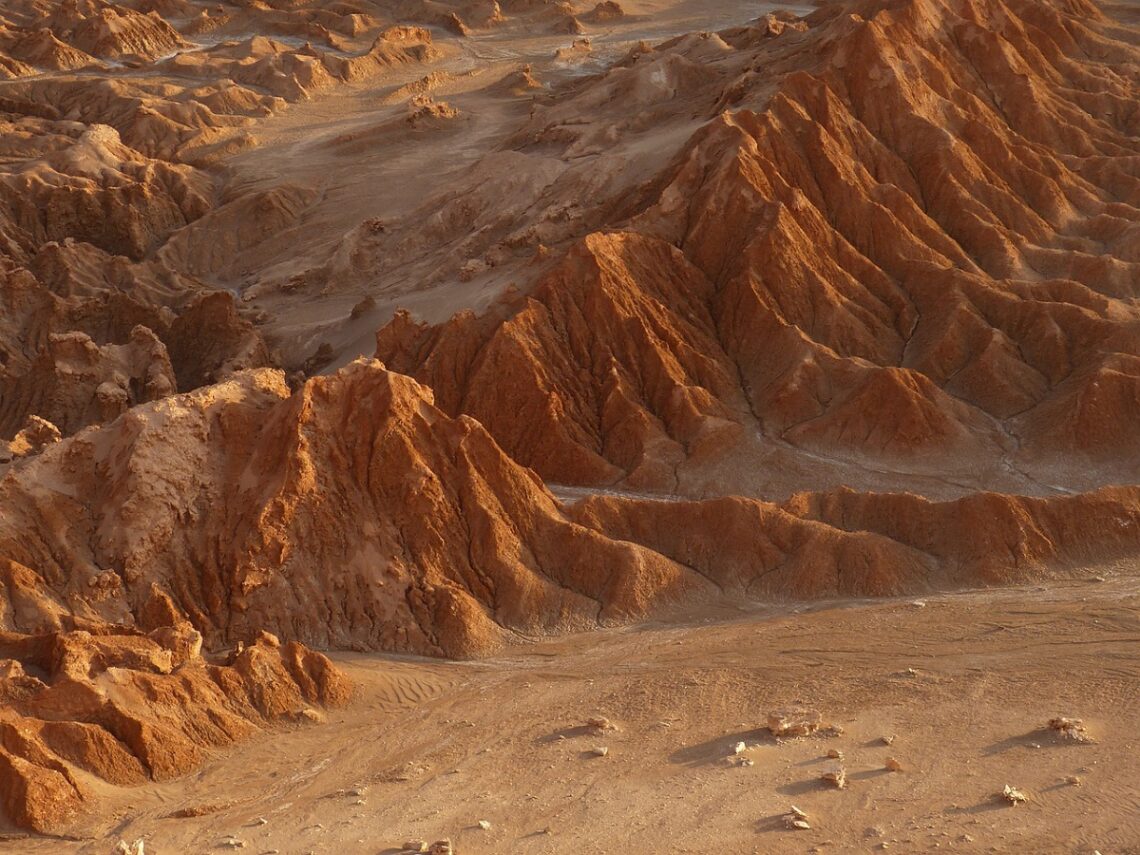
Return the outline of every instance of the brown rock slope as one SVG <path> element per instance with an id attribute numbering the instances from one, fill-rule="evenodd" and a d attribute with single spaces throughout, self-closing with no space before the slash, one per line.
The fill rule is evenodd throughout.
<path id="1" fill-rule="evenodd" d="M 147 256 L 172 233 L 211 210 L 213 181 L 197 170 L 148 158 L 123 143 L 111 127 L 25 118 L 6 120 L 0 112 L 0 145 L 5 159 L 0 169 L 0 439 L 10 439 L 31 415 L 47 419 L 67 433 L 117 415 L 128 406 L 200 384 L 236 368 L 263 365 L 269 360 L 265 346 L 249 322 L 237 316 L 232 297 L 152 262 Z M 188 339 L 210 343 L 192 353 L 181 343 Z"/>
<path id="2" fill-rule="evenodd" d="M 278 371 L 246 372 L 223 384 L 133 408 L 111 424 L 47 446 L 38 457 L 13 463 L 0 485 L 0 556 L 15 573 L 0 600 L 0 628 L 27 633 L 57 632 L 71 614 L 86 621 L 151 627 L 188 621 L 203 634 L 208 649 L 252 637 L 263 628 L 290 639 L 327 646 L 464 656 L 491 651 L 515 633 L 547 633 L 635 619 L 675 602 L 726 593 L 805 597 L 897 594 L 984 582 L 1016 582 L 1072 563 L 1134 555 L 1140 543 L 1140 495 L 1134 487 L 1050 501 L 988 495 L 935 504 L 915 496 L 841 493 L 799 496 L 782 506 L 741 497 L 687 503 L 598 496 L 565 510 L 531 471 L 510 460 L 476 420 L 445 416 L 422 385 L 363 360 L 289 394 Z"/>
<path id="3" fill-rule="evenodd" d="M 41 832 L 53 831 L 83 808 L 102 782 L 124 786 L 179 776 L 199 765 L 211 748 L 225 746 L 256 731 L 263 723 L 303 715 L 311 704 L 340 705 L 351 695 L 348 683 L 324 656 L 264 634 L 252 645 L 238 649 L 227 661 L 212 664 L 201 657 L 201 636 L 186 624 L 162 627 L 147 634 L 134 629 L 79 622 L 74 628 L 35 636 L 0 631 L 0 780 L 4 781 L 0 808 L 8 821 Z M 0 575 L 7 584 L 19 584 L 22 571 L 10 564 Z"/>
<path id="4" fill-rule="evenodd" d="M 280 10 L 263 4 L 81 0 L 13 0 L 0 6 L 0 441 L 10 440 L 34 417 L 54 423 L 64 434 L 117 415 L 127 406 L 218 380 L 235 370 L 271 364 L 269 350 L 246 318 L 240 317 L 229 288 L 197 278 L 213 274 L 218 256 L 229 258 L 297 215 L 308 197 L 298 189 L 296 199 L 254 194 L 251 199 L 222 195 L 220 177 L 202 166 L 253 143 L 245 127 L 285 105 L 334 85 L 371 77 L 397 66 L 431 61 L 439 52 L 423 27 L 386 26 L 381 4 L 290 3 Z M 172 236 L 201 221 L 205 237 L 188 236 L 160 255 Z M 135 355 L 138 326 L 158 340 Z M 299 48 L 296 36 L 314 39 Z"/>
<path id="5" fill-rule="evenodd" d="M 967 454 L 977 467 L 1027 467 L 1039 473 L 1066 466 L 1069 454 L 1134 472 L 1140 345 L 1134 300 L 1140 280 L 1140 114 L 1137 110 L 1140 38 L 1089 4 L 1074 7 L 1036 0 L 876 2 L 823 8 L 806 20 L 804 32 L 759 26 L 720 33 L 714 79 L 693 75 L 686 96 L 712 105 L 707 122 L 664 175 L 629 194 L 601 231 L 582 238 L 526 298 L 511 298 L 483 319 L 462 315 L 437 328 L 417 328 L 401 317 L 379 334 L 377 357 L 433 386 L 444 409 L 479 416 L 508 452 L 560 483 L 596 484 L 620 480 L 672 489 L 677 462 L 708 451 L 707 438 L 730 420 L 770 441 L 858 460 L 914 460 L 948 472 Z M 680 40 L 640 54 L 592 85 L 610 87 L 609 78 L 692 46 Z M 565 126 L 543 138 L 574 146 Z M 525 425 L 505 415 L 518 409 L 529 414 Z"/>
<path id="6" fill-rule="evenodd" d="M 505 456 L 483 428 L 469 418 L 451 419 L 434 407 L 427 389 L 374 363 L 357 363 L 336 376 L 312 380 L 291 398 L 279 372 L 253 372 L 191 394 L 134 408 L 107 427 L 52 445 L 37 458 L 17 463 L 0 484 L 0 554 L 33 572 L 34 584 L 20 594 L 21 609 L 8 611 L 3 624 L 27 633 L 55 630 L 61 614 L 75 613 L 87 619 L 129 624 L 166 598 L 206 636 L 207 647 L 246 638 L 263 627 L 288 638 L 326 645 L 466 656 L 496 647 L 509 631 L 534 632 L 587 627 L 644 614 L 653 605 L 705 586 L 672 561 L 569 522 L 538 479 Z"/>
<path id="7" fill-rule="evenodd" d="M 471 171 L 524 173 L 527 153 L 587 163 L 618 140 L 631 160 L 670 115 L 669 146 L 700 125 L 665 169 L 632 166 L 617 183 L 560 184 L 556 169 L 503 213 L 490 195 L 455 197 L 414 247 L 443 246 L 467 281 L 533 254 L 524 285 L 488 310 L 429 327 L 402 313 L 377 334 L 377 356 L 291 390 L 231 294 L 200 280 L 237 268 L 243 249 L 297 220 L 314 191 L 289 185 L 223 198 L 205 164 L 246 145 L 249 120 L 332 85 L 436 55 L 425 29 L 389 26 L 373 3 L 219 4 L 16 0 L 0 12 L 0 267 L 0 791 L 8 820 L 40 831 L 57 826 L 105 782 L 126 784 L 183 773 L 215 747 L 312 702 L 339 703 L 348 691 L 328 662 L 298 644 L 460 656 L 489 652 L 515 636 L 593 628 L 718 595 L 774 598 L 885 595 L 1034 578 L 1140 553 L 1140 487 L 1068 491 L 1136 480 L 1140 399 L 1140 123 L 1138 35 L 1089 4 L 1030 0 L 873 0 L 635 50 L 608 72 L 552 93 L 499 151 Z M 950 503 L 904 493 L 754 489 L 752 497 L 654 501 L 603 490 L 567 507 L 542 480 L 694 495 L 716 487 L 723 468 L 746 469 L 759 446 L 825 467 L 853 462 L 890 480 L 905 464 L 949 477 L 965 469 L 1018 473 L 1033 499 L 979 491 L 987 477 L 965 472 Z M 498 4 L 408 3 L 413 14 L 467 29 L 500 25 Z M 256 639 L 222 663 L 199 657 L 199 632 L 207 654 Z M 154 74 L 118 73 L 150 61 Z"/>

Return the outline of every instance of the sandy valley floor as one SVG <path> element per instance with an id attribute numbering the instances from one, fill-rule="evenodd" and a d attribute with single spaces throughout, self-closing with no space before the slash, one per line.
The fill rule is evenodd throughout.
<path id="1" fill-rule="evenodd" d="M 1140 578 L 1110 569 L 1102 581 L 881 603 L 835 603 L 811 609 L 708 613 L 673 624 L 644 626 L 524 645 L 495 660 L 454 664 L 363 655 L 337 657 L 359 687 L 352 706 L 329 715 L 328 724 L 268 734 L 219 757 L 186 779 L 109 794 L 102 826 L 82 828 L 75 841 L 12 841 L 10 851 L 101 853 L 116 839 L 146 838 L 147 853 L 227 851 L 232 838 L 254 853 L 390 853 L 408 839 L 451 837 L 461 853 L 783 852 L 897 852 L 1127 853 L 1140 851 L 1137 733 L 1140 728 Z M 764 727 L 768 711 L 795 705 L 816 709 L 843 734 L 776 741 Z M 1085 745 L 1062 742 L 1044 724 L 1055 715 L 1081 716 L 1097 741 Z M 843 751 L 849 786 L 837 791 L 818 780 L 829 748 Z M 783 819 L 793 803 L 807 813 L 811 830 L 788 830 Z M 997 796 L 1007 783 L 1026 792 L 1028 803 L 1012 808 Z M 609 717 L 618 729 L 599 735 L 583 725 L 594 714 Z M 754 766 L 735 766 L 727 760 L 740 740 Z M 902 762 L 902 772 L 884 770 L 888 756 Z"/>

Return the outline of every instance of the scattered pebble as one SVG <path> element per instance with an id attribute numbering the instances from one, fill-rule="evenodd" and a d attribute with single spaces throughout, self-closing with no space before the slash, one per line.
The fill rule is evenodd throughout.
<path id="1" fill-rule="evenodd" d="M 1003 789 L 1002 796 L 1008 803 L 1015 806 L 1027 801 L 1027 797 L 1022 791 L 1007 784 Z"/>
<path id="2" fill-rule="evenodd" d="M 895 735 L 885 735 L 881 737 L 882 744 L 890 746 L 895 741 L 896 737 Z"/>
<path id="3" fill-rule="evenodd" d="M 826 756 L 830 759 L 841 760 L 844 756 L 843 752 L 838 749 L 832 748 L 828 750 L 828 751 Z"/>
<path id="4" fill-rule="evenodd" d="M 1093 741 L 1081 719 L 1065 717 L 1055 717 L 1048 722 L 1048 727 L 1059 734 L 1062 738 L 1081 743 L 1085 743 Z"/>
<path id="5" fill-rule="evenodd" d="M 486 831 L 490 830 L 492 826 L 488 820 L 482 819 L 484 820 L 479 820 L 477 824 L 480 829 Z"/>
<path id="6" fill-rule="evenodd" d="M 608 747 L 604 746 L 597 746 L 592 748 L 590 752 L 593 756 L 599 757 L 603 757 L 607 756 L 609 751 Z"/>
<path id="7" fill-rule="evenodd" d="M 833 786 L 838 789 L 843 789 L 846 785 L 846 773 L 844 767 L 837 763 L 825 769 L 821 776 L 821 780 Z"/>
<path id="8" fill-rule="evenodd" d="M 902 771 L 903 767 L 901 762 L 894 757 L 888 757 L 885 762 L 885 767 L 888 771 L 895 772 Z"/>
<path id="9" fill-rule="evenodd" d="M 810 830 L 811 826 L 807 819 L 808 816 L 806 812 L 792 804 L 788 813 L 783 816 L 783 821 L 788 828 L 800 830 Z"/>
<path id="10" fill-rule="evenodd" d="M 813 734 L 822 726 L 822 716 L 818 711 L 798 708 L 781 710 L 770 713 L 767 720 L 767 727 L 772 734 L 777 737 L 795 737 Z"/>

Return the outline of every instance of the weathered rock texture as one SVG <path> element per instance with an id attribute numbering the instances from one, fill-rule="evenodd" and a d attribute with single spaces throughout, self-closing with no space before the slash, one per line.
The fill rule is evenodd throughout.
<path id="1" fill-rule="evenodd" d="M 202 636 L 185 623 L 161 626 L 147 633 L 137 629 L 66 619 L 69 628 L 33 635 L 0 631 L 0 780 L 4 781 L 0 807 L 7 819 L 20 826 L 42 832 L 53 830 L 76 814 L 92 796 L 94 779 L 122 786 L 164 780 L 186 773 L 200 764 L 208 751 L 249 735 L 265 723 L 300 716 L 311 704 L 338 705 L 348 701 L 351 687 L 325 657 L 293 642 L 285 645 L 267 633 L 216 664 L 201 658 Z M 0 570 L 6 588 L 20 585 L 29 571 L 9 563 Z"/>
<path id="2" fill-rule="evenodd" d="M 0 517 L 0 808 L 17 825 L 47 831 L 81 809 L 97 779 L 120 785 L 177 775 L 261 724 L 348 697 L 346 682 L 312 646 L 463 656 L 484 654 L 515 638 L 629 621 L 701 598 L 875 596 L 1021 581 L 1140 553 L 1140 269 L 1140 36 L 1085 0 L 863 0 L 633 50 L 610 70 L 547 92 L 528 71 L 487 89 L 482 98 L 535 98 L 527 117 L 407 229 L 366 219 L 308 270 L 246 280 L 249 249 L 297 228 L 321 192 L 302 183 L 225 190 L 210 165 L 253 145 L 254 120 L 338 84 L 433 60 L 447 49 L 414 21 L 446 27 L 456 39 L 524 12 L 566 34 L 583 28 L 571 6 L 514 2 L 199 3 L 15 0 L 0 8 Z M 352 292 L 414 260 L 435 268 L 427 276 L 485 288 L 496 272 L 520 284 L 486 310 L 427 325 L 402 312 L 377 333 L 376 358 L 290 385 L 230 288 L 249 300 L 318 284 L 360 322 L 380 306 Z M 461 116 L 431 95 L 444 76 L 400 88 L 418 132 L 459 133 Z M 851 471 L 892 493 L 796 483 L 810 469 Z M 341 354 L 314 339 L 298 364 L 323 369 Z M 894 482 L 919 470 L 942 487 L 918 496 Z M 588 24 L 623 20 L 619 4 L 579 8 Z M 589 488 L 564 505 L 545 482 Z M 376 136 L 323 139 L 343 154 Z"/>
<path id="3" fill-rule="evenodd" d="M 726 594 L 795 597 L 890 595 L 984 582 L 1019 581 L 1074 562 L 1134 554 L 1140 544 L 1140 504 L 1136 487 L 1046 501 L 988 494 L 937 504 L 917 496 L 856 493 L 802 494 L 782 505 L 739 497 L 690 502 L 595 496 L 567 509 L 552 496 L 537 476 L 508 457 L 481 424 L 466 416 L 451 418 L 434 405 L 429 389 L 372 361 L 360 361 L 331 376 L 312 379 L 291 396 L 279 371 L 245 372 L 222 384 L 133 408 L 109 425 L 46 446 L 38 456 L 15 462 L 0 484 L 0 557 L 18 572 L 0 600 L 0 627 L 26 633 L 57 632 L 69 617 L 127 625 L 190 622 L 212 649 L 252 637 L 261 629 L 310 644 L 455 656 L 489 653 L 513 635 L 580 629 L 642 617 L 669 604 Z"/>
<path id="4" fill-rule="evenodd" d="M 1001 473 L 1064 466 L 1072 454 L 1095 465 L 1115 461 L 1135 475 L 1140 354 L 1135 299 L 1140 282 L 1140 129 L 1137 37 L 1090 5 L 950 0 L 875 2 L 824 7 L 806 20 L 806 31 L 785 30 L 776 38 L 767 25 L 721 33 L 701 70 L 691 68 L 692 43 L 686 38 L 636 55 L 591 86 L 608 97 L 644 67 L 667 73 L 692 104 L 703 99 L 710 116 L 669 169 L 619 202 L 605 227 L 579 239 L 527 295 L 508 297 L 490 313 L 425 327 L 402 315 L 378 334 L 377 358 L 432 385 L 444 410 L 478 417 L 510 454 L 555 482 L 596 485 L 615 482 L 673 490 L 677 465 L 726 444 L 728 424 L 765 442 L 882 464 L 920 460 L 949 472 L 967 458 Z M 573 150 L 585 141 L 561 121 L 543 129 L 539 113 L 531 137 Z M 1025 490 L 1046 490 L 1026 475 Z"/>

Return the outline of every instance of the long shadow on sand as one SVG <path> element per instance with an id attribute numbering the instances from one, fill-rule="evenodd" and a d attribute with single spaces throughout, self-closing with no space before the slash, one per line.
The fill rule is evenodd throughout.
<path id="1" fill-rule="evenodd" d="M 1019 748 L 1080 747 L 1089 747 L 1092 743 L 1058 738 L 1056 732 L 1048 728 L 1039 728 L 1024 734 L 1011 737 L 994 743 L 983 749 L 983 755 L 991 756 Z"/>
<path id="2" fill-rule="evenodd" d="M 694 766 L 712 765 L 722 763 L 733 754 L 733 748 L 737 742 L 745 742 L 749 744 L 777 744 L 769 729 L 761 728 L 726 734 L 698 744 L 679 749 L 669 756 L 669 761 L 674 764 Z"/>

